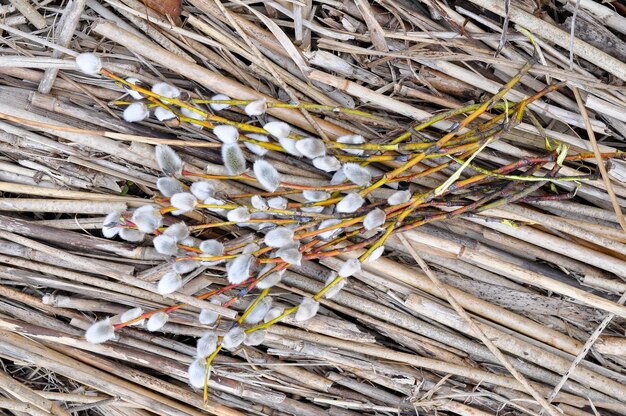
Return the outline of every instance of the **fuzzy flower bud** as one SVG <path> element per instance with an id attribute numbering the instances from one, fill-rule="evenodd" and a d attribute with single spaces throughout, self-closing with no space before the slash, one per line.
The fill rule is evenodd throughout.
<path id="1" fill-rule="evenodd" d="M 96 344 L 103 343 L 114 338 L 115 337 L 114 328 L 111 323 L 109 318 L 106 319 L 93 324 L 88 328 L 85 334 L 85 337 L 88 342 Z"/>
<path id="2" fill-rule="evenodd" d="M 336 208 L 337 212 L 346 213 L 352 213 L 356 211 L 361 208 L 365 201 L 363 197 L 357 193 L 350 193 L 343 198 L 338 204 L 337 202 Z"/>
<path id="3" fill-rule="evenodd" d="M 169 315 L 163 312 L 157 312 L 149 318 L 146 325 L 146 329 L 151 332 L 157 331 L 165 325 L 169 319 Z"/>
<path id="4" fill-rule="evenodd" d="M 254 258 L 251 254 L 242 254 L 229 263 L 228 264 L 228 269 L 227 278 L 230 284 L 237 284 L 242 282 L 246 280 L 250 275 L 250 269 L 252 265 Z"/>
<path id="5" fill-rule="evenodd" d="M 264 242 L 268 246 L 274 248 L 280 248 L 292 243 L 294 236 L 294 232 L 292 229 L 285 227 L 279 227 L 270 231 L 265 235 Z"/>
<path id="6" fill-rule="evenodd" d="M 409 201 L 411 197 L 411 193 L 408 191 L 397 191 L 389 197 L 387 201 L 389 205 L 397 205 L 405 203 Z"/>
<path id="7" fill-rule="evenodd" d="M 295 144 L 296 148 L 301 154 L 310 159 L 325 156 L 326 152 L 326 147 L 323 141 L 319 139 L 313 138 L 303 138 L 305 139 L 297 140 Z"/>
<path id="8" fill-rule="evenodd" d="M 169 110 L 163 107 L 158 106 L 154 110 L 154 115 L 156 119 L 162 122 L 175 119 L 176 118 L 176 114 Z"/>
<path id="9" fill-rule="evenodd" d="M 229 104 L 217 103 L 214 103 L 210 104 L 211 109 L 217 112 L 217 111 L 221 111 L 229 108 L 230 106 Z M 227 101 L 231 99 L 231 98 L 226 95 L 222 94 L 218 94 L 211 97 L 211 100 L 218 101 Z"/>
<path id="10" fill-rule="evenodd" d="M 178 88 L 165 82 L 154 84 L 151 90 L 155 94 L 160 95 L 160 96 L 171 99 L 179 97 L 181 93 Z"/>
<path id="11" fill-rule="evenodd" d="M 245 106 L 244 111 L 250 117 L 254 116 L 258 116 L 264 114 L 267 110 L 267 100 L 263 98 L 259 100 L 253 101 Z"/>
<path id="12" fill-rule="evenodd" d="M 217 334 L 213 331 L 208 331 L 201 337 L 197 340 L 196 349 L 196 358 L 205 358 L 209 356 L 214 352 L 217 347 L 218 338 Z"/>
<path id="13" fill-rule="evenodd" d="M 219 125 L 214 127 L 213 132 L 220 141 L 225 144 L 229 144 L 237 142 L 239 138 L 239 133 L 236 127 L 229 125 Z"/>
<path id="14" fill-rule="evenodd" d="M 221 151 L 223 163 L 226 170 L 229 175 L 234 176 L 240 175 L 242 173 L 246 170 L 246 161 L 242 151 L 237 143 L 230 143 L 222 145 L 222 151 Z"/>
<path id="15" fill-rule="evenodd" d="M 164 174 L 171 176 L 175 176 L 181 173 L 183 164 L 180 158 L 172 148 L 167 145 L 157 145 L 155 148 L 155 156 L 159 167 Z"/>
<path id="16" fill-rule="evenodd" d="M 122 86 L 126 91 L 133 99 L 138 100 L 143 99 L 143 98 L 142 94 L 137 91 L 133 90 L 132 88 L 127 85 Z M 142 82 L 138 79 L 133 77 L 130 77 L 125 79 L 126 82 L 133 85 L 137 85 Z"/>
<path id="17" fill-rule="evenodd" d="M 145 120 L 149 115 L 149 111 L 145 103 L 141 102 L 135 102 L 126 107 L 123 113 L 124 120 L 127 122 L 139 122 Z"/>
<path id="18" fill-rule="evenodd" d="M 352 258 L 344 262 L 339 271 L 338 275 L 344 278 L 349 277 L 357 273 L 361 272 L 361 263 L 358 258 Z"/>
<path id="19" fill-rule="evenodd" d="M 127 311 L 120 315 L 120 322 L 124 323 L 135 320 L 136 319 L 140 317 L 143 313 L 143 309 L 141 307 L 137 307 Z M 132 324 L 130 325 L 133 326 L 137 326 L 143 324 L 144 320 L 143 319 L 139 321 Z"/>
<path id="20" fill-rule="evenodd" d="M 312 163 L 316 168 L 326 172 L 331 172 L 339 170 L 341 168 L 341 164 L 338 159 L 332 156 L 324 156 L 313 159 Z"/>
<path id="21" fill-rule="evenodd" d="M 264 297 L 247 315 L 243 322 L 246 324 L 256 324 L 263 320 L 263 319 L 272 306 L 272 299 L 269 297 Z"/>
<path id="22" fill-rule="evenodd" d="M 196 207 L 197 201 L 196 197 L 192 194 L 188 192 L 182 192 L 173 195 L 170 199 L 170 204 L 175 208 L 183 213 L 191 211 Z"/>
<path id="23" fill-rule="evenodd" d="M 317 313 L 319 309 L 320 303 L 316 301 L 310 297 L 304 297 L 295 315 L 294 320 L 298 322 L 306 321 L 314 317 Z"/>
<path id="24" fill-rule="evenodd" d="M 174 292 L 182 287 L 182 280 L 180 275 L 174 272 L 169 272 L 163 275 L 158 284 L 157 287 L 158 292 L 163 295 L 165 294 L 169 294 Z"/>
<path id="25" fill-rule="evenodd" d="M 268 162 L 264 160 L 257 160 L 254 164 L 253 168 L 256 178 L 263 187 L 263 188 L 269 192 L 273 192 L 279 187 L 280 183 L 280 175 L 276 169 Z"/>
<path id="26" fill-rule="evenodd" d="M 170 177 L 163 177 L 158 179 L 156 184 L 159 191 L 162 195 L 169 198 L 176 193 L 179 193 L 184 191 L 182 184 L 174 178 Z"/>
<path id="27" fill-rule="evenodd" d="M 82 53 L 76 56 L 75 61 L 77 68 L 82 72 L 88 75 L 98 75 L 102 67 L 102 63 L 100 58 L 96 55 L 92 53 Z"/>
<path id="28" fill-rule="evenodd" d="M 225 334 L 222 340 L 222 347 L 231 350 L 238 347 L 244 341 L 246 337 L 246 333 L 244 331 L 241 327 L 238 326 L 233 328 Z"/>
<path id="29" fill-rule="evenodd" d="M 343 171 L 348 180 L 359 186 L 366 186 L 370 183 L 371 179 L 371 175 L 369 171 L 365 168 L 361 166 L 357 163 L 346 163 L 343 167 Z"/>

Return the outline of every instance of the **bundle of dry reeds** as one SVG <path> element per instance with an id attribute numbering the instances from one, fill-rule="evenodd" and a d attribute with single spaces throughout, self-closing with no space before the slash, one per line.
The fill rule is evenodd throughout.
<path id="1" fill-rule="evenodd" d="M 626 9 L 619 1 L 559 0 L 553 2 L 402 0 L 280 0 L 265 2 L 178 0 L 11 0 L 0 7 L 0 315 L 0 415 L 286 415 L 433 414 L 626 415 L 626 143 Z"/>

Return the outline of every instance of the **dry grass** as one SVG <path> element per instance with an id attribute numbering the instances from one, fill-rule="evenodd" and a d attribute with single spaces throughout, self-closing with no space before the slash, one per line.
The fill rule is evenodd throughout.
<path id="1" fill-rule="evenodd" d="M 180 16 L 177 1 L 97 0 L 50 1 L 12 0 L 0 8 L 0 298 L 0 414 L 32 415 L 344 415 L 403 414 L 487 415 L 491 414 L 626 415 L 626 161 L 625 15 L 622 5 L 589 0 L 544 2 L 499 1 L 317 0 L 260 2 L 184 0 Z M 156 145 L 169 145 L 181 156 L 185 169 L 178 179 L 188 185 L 204 177 L 232 207 L 254 194 L 288 196 L 289 208 L 269 222 L 292 221 L 302 226 L 305 261 L 290 268 L 271 292 L 255 289 L 256 278 L 229 286 L 225 263 L 204 265 L 185 275 L 185 286 L 173 293 L 159 293 L 156 283 L 172 266 L 172 259 L 155 251 L 151 235 L 138 243 L 102 237 L 103 217 L 112 211 L 129 212 L 148 203 L 161 210 L 166 228 L 178 221 L 155 183 L 163 174 L 155 157 Z M 363 186 L 337 185 L 332 202 L 339 202 L 348 188 L 368 198 L 362 210 L 341 216 L 328 210 L 306 225 L 301 189 L 327 189 L 332 175 L 315 168 L 309 159 L 288 154 L 275 139 L 261 144 L 271 150 L 264 156 L 281 175 L 279 193 L 265 191 L 250 171 L 227 176 L 213 127 L 230 122 L 242 133 L 267 133 L 262 126 L 273 119 L 290 124 L 293 138 L 318 137 L 340 161 L 367 164 L 373 179 Z M 321 304 L 318 315 L 301 323 L 289 315 L 274 324 L 245 329 L 267 331 L 263 343 L 216 353 L 205 391 L 188 385 L 188 368 L 196 353 L 196 339 L 210 329 L 222 336 L 264 295 L 293 313 L 303 298 L 316 295 Z M 261 232 L 227 221 L 209 206 L 184 213 L 195 239 L 220 239 L 234 257 L 250 242 L 263 242 Z M 185 92 L 180 101 L 147 96 L 145 103 L 182 112 L 181 106 L 201 109 L 203 120 L 192 120 L 193 111 L 162 123 L 152 117 L 138 123 L 125 123 L 122 113 L 132 100 L 127 91 L 166 82 Z M 367 263 L 332 300 L 324 297 L 326 277 L 354 257 L 363 260 L 382 242 L 387 250 L 381 259 Z M 119 314 L 139 306 L 149 315 L 164 309 L 170 318 L 157 332 L 119 322 Z M 333 215 L 351 223 L 328 243 L 319 242 L 310 224 Z M 85 341 L 85 329 L 108 316 L 116 323 L 116 338 L 100 345 Z M 365 235 L 360 216 L 377 206 L 388 210 L 383 230 Z M 75 56 L 92 51 L 102 58 L 104 69 L 92 77 L 77 70 Z M 363 157 L 344 152 L 336 137 L 351 134 L 364 136 Z M 268 113 L 248 118 L 245 103 L 265 97 Z M 216 94 L 228 95 L 230 108 L 214 112 L 206 101 Z M 386 202 L 398 186 L 413 198 L 398 208 Z M 201 308 L 221 313 L 215 325 L 202 325 L 197 318 Z M 258 156 L 241 145 L 249 167 Z M 123 85 L 128 77 L 139 79 L 138 88 Z M 260 253 L 256 261 L 275 261 Z"/>

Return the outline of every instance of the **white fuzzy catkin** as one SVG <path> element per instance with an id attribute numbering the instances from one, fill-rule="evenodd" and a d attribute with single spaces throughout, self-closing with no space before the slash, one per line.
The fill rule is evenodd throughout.
<path id="1" fill-rule="evenodd" d="M 313 138 L 305 138 L 296 141 L 295 145 L 297 150 L 301 153 L 307 158 L 312 159 L 326 155 L 326 147 L 323 141 L 319 139 Z"/>
<path id="2" fill-rule="evenodd" d="M 257 346 L 261 344 L 262 344 L 265 339 L 267 332 L 268 331 L 262 330 L 257 330 L 247 334 L 245 340 L 244 339 L 244 344 L 248 346 Z"/>
<path id="3" fill-rule="evenodd" d="M 199 248 L 204 256 L 211 256 L 213 257 L 223 255 L 224 251 L 224 245 L 220 242 L 216 240 L 212 239 L 213 240 L 206 240 L 200 243 Z"/>
<path id="4" fill-rule="evenodd" d="M 191 193 L 199 200 L 204 200 L 214 195 L 215 190 L 213 186 L 210 182 L 206 181 L 199 181 L 193 183 L 190 188 Z"/>
<path id="5" fill-rule="evenodd" d="M 389 196 L 389 197 L 387 201 L 389 205 L 397 205 L 405 203 L 409 201 L 411 197 L 411 193 L 408 191 L 398 191 Z"/>
<path id="6" fill-rule="evenodd" d="M 158 179 L 156 184 L 159 191 L 162 195 L 169 198 L 176 193 L 183 192 L 184 190 L 182 185 L 179 181 L 174 178 L 170 177 L 162 177 Z"/>
<path id="7" fill-rule="evenodd" d="M 279 272 L 273 272 L 262 279 L 262 280 L 257 283 L 256 288 L 260 289 L 261 290 L 271 287 L 277 284 L 281 281 L 283 275 Z"/>
<path id="8" fill-rule="evenodd" d="M 122 86 L 126 91 L 133 99 L 138 100 L 142 99 L 143 97 L 141 93 L 132 89 L 132 88 L 127 85 Z M 139 79 L 132 77 L 130 77 L 125 79 L 126 82 L 133 85 L 137 85 L 141 81 Z"/>
<path id="9" fill-rule="evenodd" d="M 211 109 L 217 112 L 217 111 L 221 111 L 229 108 L 230 106 L 229 104 L 221 103 L 211 103 L 210 105 Z M 227 101 L 232 99 L 228 96 L 223 94 L 218 94 L 211 97 L 211 100 L 218 101 Z"/>
<path id="10" fill-rule="evenodd" d="M 254 257 L 249 254 L 241 254 L 228 264 L 229 265 L 228 269 L 227 278 L 230 284 L 237 284 L 242 282 L 246 280 L 250 275 L 250 270 Z"/>
<path id="11" fill-rule="evenodd" d="M 249 141 L 244 141 L 244 145 L 252 152 L 257 155 L 262 156 L 268 153 L 269 150 L 266 148 L 257 144 L 248 142 Z M 269 140 L 268 136 L 263 135 L 259 134 L 249 133 L 244 137 L 251 139 L 261 142 L 268 142 Z"/>
<path id="12" fill-rule="evenodd" d="M 218 338 L 217 334 L 213 331 L 208 331 L 201 337 L 197 340 L 196 349 L 196 358 L 205 358 L 209 356 L 214 352 L 217 347 Z"/>
<path id="13" fill-rule="evenodd" d="M 274 248 L 280 248 L 285 246 L 293 242 L 294 235 L 294 231 L 292 229 L 285 227 L 279 227 L 270 231 L 265 235 L 264 239 L 264 243 L 268 246 Z"/>
<path id="14" fill-rule="evenodd" d="M 143 233 L 151 233 L 153 232 L 162 225 L 162 217 L 158 209 L 150 205 L 145 205 L 138 208 L 134 211 L 131 219 L 133 223 L 137 226 L 137 229 Z"/>
<path id="15" fill-rule="evenodd" d="M 256 324 L 263 320 L 263 319 L 267 313 L 271 308 L 272 304 L 272 297 L 264 297 L 247 315 L 243 322 L 246 324 Z"/>
<path id="16" fill-rule="evenodd" d="M 279 187 L 280 183 L 280 175 L 278 171 L 268 162 L 264 160 L 260 159 L 255 162 L 253 166 L 254 173 L 257 180 L 265 190 L 269 192 L 273 192 Z"/>
<path id="17" fill-rule="evenodd" d="M 365 143 L 365 139 L 359 135 L 345 135 L 340 137 L 335 140 L 339 143 L 350 144 L 356 145 Z M 364 150 L 360 149 L 340 149 L 343 151 L 350 154 L 356 155 L 360 155 L 364 153 Z"/>
<path id="18" fill-rule="evenodd" d="M 251 204 L 253 208 L 260 210 L 265 210 L 269 209 L 269 206 L 264 198 L 258 195 L 253 195 L 251 198 Z"/>
<path id="19" fill-rule="evenodd" d="M 351 258 L 344 262 L 338 272 L 338 275 L 344 278 L 349 277 L 361 271 L 361 263 L 358 258 Z"/>
<path id="20" fill-rule="evenodd" d="M 188 226 L 183 222 L 179 222 L 172 225 L 167 228 L 164 232 L 164 234 L 169 236 L 173 238 L 178 242 L 182 241 L 186 239 L 190 236 L 190 232 Z"/>
<path id="21" fill-rule="evenodd" d="M 213 132 L 220 141 L 225 144 L 229 144 L 237 142 L 239 139 L 239 133 L 236 127 L 229 125 L 219 125 L 214 127 Z"/>
<path id="22" fill-rule="evenodd" d="M 291 127 L 287 123 L 280 121 L 272 121 L 263 125 L 263 129 L 272 135 L 277 138 L 287 138 L 291 131 Z"/>
<path id="23" fill-rule="evenodd" d="M 324 206 L 312 206 L 308 207 L 303 207 L 302 206 L 301 211 L 311 213 L 320 213 L 324 210 Z"/>
<path id="24" fill-rule="evenodd" d="M 121 230 L 120 223 L 120 218 L 122 213 L 118 211 L 113 211 L 106 216 L 103 222 L 102 230 L 103 234 L 106 238 L 112 238 L 118 234 Z"/>
<path id="25" fill-rule="evenodd" d="M 366 186 L 370 183 L 371 179 L 371 175 L 369 171 L 357 163 L 345 163 L 342 169 L 347 179 L 357 185 L 362 186 Z"/>
<path id="26" fill-rule="evenodd" d="M 331 194 L 328 192 L 316 190 L 304 190 L 302 193 L 303 197 L 308 201 L 313 202 L 318 202 L 326 200 L 330 198 Z"/>
<path id="27" fill-rule="evenodd" d="M 237 143 L 231 143 L 229 144 L 224 144 L 221 151 L 223 163 L 225 167 L 228 174 L 232 176 L 236 176 L 242 174 L 246 169 L 246 161 L 243 153 Z"/>
<path id="28" fill-rule="evenodd" d="M 322 170 L 326 172 L 331 172 L 339 170 L 341 168 L 341 164 L 338 159 L 332 156 L 324 156 L 313 159 L 312 164 L 318 169 Z"/>
<path id="29" fill-rule="evenodd" d="M 228 221 L 231 221 L 237 223 L 244 223 L 250 219 L 250 213 L 247 207 L 239 207 L 228 211 L 227 217 Z"/>
<path id="30" fill-rule="evenodd" d="M 333 185 L 338 185 L 344 183 L 347 179 L 343 171 L 344 170 L 337 170 L 331 179 L 330 184 Z"/>
<path id="31" fill-rule="evenodd" d="M 279 197 L 274 197 L 267 200 L 267 203 L 270 208 L 279 210 L 283 210 L 287 208 L 287 204 L 288 202 L 286 198 L 281 197 L 277 196 Z"/>
<path id="32" fill-rule="evenodd" d="M 167 145 L 157 145 L 155 148 L 155 157 L 158 165 L 162 172 L 167 175 L 171 176 L 180 175 L 183 166 L 182 161 L 173 149 Z"/>
<path id="33" fill-rule="evenodd" d="M 147 106 L 142 102 L 135 102 L 126 107 L 123 113 L 123 117 L 126 122 L 139 122 L 145 120 L 149 115 L 149 111 Z"/>
<path id="34" fill-rule="evenodd" d="M 185 274 L 190 272 L 194 270 L 200 266 L 200 262 L 195 260 L 184 260 L 180 261 L 176 261 L 173 266 L 173 269 L 176 273 L 181 274 Z"/>
<path id="35" fill-rule="evenodd" d="M 190 119 L 202 121 L 206 119 L 206 115 L 202 112 L 198 111 L 195 111 L 189 108 L 183 107 L 181 107 L 180 111 L 182 115 Z M 195 124 L 196 127 L 202 128 L 202 126 Z"/>
<path id="36" fill-rule="evenodd" d="M 210 325 L 214 324 L 217 320 L 219 316 L 219 314 L 218 313 L 208 309 L 202 309 L 199 315 L 199 322 L 204 325 Z M 210 303 L 216 305 L 221 305 L 219 301 L 216 299 L 212 299 L 211 298 Z"/>
<path id="37" fill-rule="evenodd" d="M 379 246 L 370 253 L 370 254 L 365 260 L 366 263 L 370 263 L 375 261 L 379 258 L 381 257 L 384 252 L 385 248 L 385 246 Z"/>
<path id="38" fill-rule="evenodd" d="M 258 244 L 254 243 L 249 243 L 243 248 L 242 253 L 243 254 L 251 254 L 260 249 L 260 247 Z"/>
<path id="39" fill-rule="evenodd" d="M 270 309 L 264 318 L 264 323 L 267 323 L 272 321 L 281 316 L 284 312 L 284 308 L 280 307 L 275 307 L 271 309 Z"/>
<path id="40" fill-rule="evenodd" d="M 157 288 L 158 292 L 163 295 L 165 294 L 169 294 L 174 292 L 182 287 L 182 281 L 181 276 L 177 273 L 173 272 L 169 272 L 162 276 L 158 283 Z"/>
<path id="41" fill-rule="evenodd" d="M 203 204 L 208 205 L 224 205 L 226 201 L 212 197 L 207 197 L 203 202 Z M 210 211 L 222 214 L 226 211 L 224 209 L 214 208 L 206 208 Z"/>
<path id="42" fill-rule="evenodd" d="M 331 299 L 345 287 L 348 281 L 344 278 L 328 289 L 324 295 L 325 299 Z M 336 272 L 331 272 L 326 281 L 324 286 L 327 286 L 335 280 L 338 276 Z"/>
<path id="43" fill-rule="evenodd" d="M 295 321 L 301 322 L 306 321 L 314 317 L 317 313 L 319 309 L 320 303 L 316 301 L 310 297 L 305 297 L 300 304 L 294 318 Z"/>
<path id="44" fill-rule="evenodd" d="M 196 207 L 197 201 L 196 197 L 190 192 L 183 192 L 172 195 L 170 199 L 170 204 L 175 208 L 183 213 L 191 211 Z"/>
<path id="45" fill-rule="evenodd" d="M 153 239 L 153 244 L 157 252 L 167 255 L 173 256 L 177 254 L 178 250 L 177 241 L 174 237 L 163 234 L 161 234 Z"/>
<path id="46" fill-rule="evenodd" d="M 87 330 L 85 334 L 85 339 L 89 342 L 95 344 L 103 343 L 114 338 L 115 336 L 114 328 L 109 318 L 104 319 L 106 320 L 99 321 L 91 325 Z"/>
<path id="47" fill-rule="evenodd" d="M 98 75 L 102 67 L 102 63 L 100 58 L 96 55 L 92 53 L 82 53 L 76 56 L 75 61 L 77 68 L 82 72 L 88 75 Z"/>
<path id="48" fill-rule="evenodd" d="M 125 323 L 136 319 L 140 317 L 143 313 L 143 309 L 141 307 L 137 307 L 129 310 L 120 315 L 120 321 L 121 323 Z M 141 320 L 136 322 L 130 325 L 133 326 L 137 326 L 142 324 L 145 320 L 143 319 Z"/>
<path id="49" fill-rule="evenodd" d="M 294 248 L 289 245 L 280 249 L 276 252 L 277 256 L 286 262 L 292 264 L 296 265 L 300 265 L 302 260 L 303 255 L 298 248 Z"/>
<path id="50" fill-rule="evenodd" d="M 253 101 L 246 105 L 243 111 L 249 116 L 258 116 L 264 114 L 267 110 L 267 100 L 263 98 L 259 100 Z"/>
<path id="51" fill-rule="evenodd" d="M 246 337 L 246 333 L 241 327 L 237 326 L 228 331 L 224 336 L 222 340 L 222 347 L 231 350 L 238 347 L 244 341 Z"/>
<path id="52" fill-rule="evenodd" d="M 179 97 L 181 93 L 178 88 L 170 84 L 163 82 L 159 82 L 161 83 L 154 84 L 151 90 L 153 93 L 161 96 L 167 98 L 175 98 Z"/>
<path id="53" fill-rule="evenodd" d="M 207 375 L 206 358 L 196 358 L 190 365 L 188 369 L 188 375 L 189 383 L 195 388 L 199 389 L 203 388 L 206 380 Z"/>
<path id="54" fill-rule="evenodd" d="M 143 240 L 145 236 L 145 234 L 140 231 L 136 229 L 128 228 L 121 228 L 119 232 L 119 236 L 124 240 L 130 242 L 139 242 Z"/>
<path id="55" fill-rule="evenodd" d="M 329 219 L 322 221 L 318 227 L 318 230 L 320 230 L 331 227 L 338 224 L 342 222 L 341 220 L 337 219 Z M 341 231 L 341 228 L 336 228 L 331 230 L 323 232 L 317 235 L 317 236 L 323 240 L 327 240 L 333 237 Z"/>
<path id="56" fill-rule="evenodd" d="M 146 324 L 146 329 L 151 332 L 157 331 L 161 329 L 165 325 L 169 319 L 169 315 L 163 312 L 157 312 L 149 318 Z"/>
<path id="57" fill-rule="evenodd" d="M 156 119 L 162 122 L 175 119 L 177 115 L 173 112 L 163 107 L 158 106 L 154 110 L 154 115 Z"/>
<path id="58" fill-rule="evenodd" d="M 337 203 L 336 208 L 337 212 L 344 213 L 352 213 L 356 211 L 361 208 L 365 201 L 363 197 L 357 193 L 350 193 L 344 197 L 341 201 Z"/>
<path id="59" fill-rule="evenodd" d="M 302 157 L 303 155 L 297 148 L 296 144 L 298 144 L 296 140 L 285 137 L 280 137 L 282 138 L 278 138 L 279 143 L 284 150 L 288 153 L 294 156 L 298 157 Z"/>
<path id="60" fill-rule="evenodd" d="M 371 230 L 381 226 L 385 223 L 386 217 L 386 212 L 379 208 L 375 208 L 366 215 L 363 221 L 363 225 L 366 230 Z"/>

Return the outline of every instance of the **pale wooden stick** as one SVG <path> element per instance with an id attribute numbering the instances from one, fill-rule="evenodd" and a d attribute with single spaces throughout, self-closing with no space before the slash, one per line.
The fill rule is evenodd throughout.
<path id="1" fill-rule="evenodd" d="M 93 262 L 89 258 L 74 255 L 63 250 L 57 249 L 12 233 L 4 231 L 0 231 L 0 237 L 61 258 L 71 263 L 91 265 L 93 269 L 93 273 L 97 273 L 106 276 L 110 277 L 136 287 L 152 292 L 157 292 L 156 285 L 142 280 L 135 277 L 120 273 L 114 270 L 105 268 L 100 265 Z M 234 319 L 237 315 L 236 311 L 198 299 L 192 296 L 185 295 L 180 293 L 172 293 L 164 296 L 167 298 L 180 302 L 189 304 L 200 309 L 208 309 L 214 311 L 227 318 Z"/>
<path id="2" fill-rule="evenodd" d="M 10 0 L 17 10 L 30 22 L 38 29 L 43 29 L 48 25 L 44 17 L 26 0 Z"/>
<path id="3" fill-rule="evenodd" d="M 57 43 L 64 47 L 68 46 L 73 36 L 85 6 L 85 0 L 73 0 L 67 3 L 60 22 L 61 23 L 57 29 L 58 36 Z M 49 93 L 52 88 L 59 69 L 51 68 L 46 70 L 38 87 L 39 92 L 45 94 Z M 58 58 L 63 54 L 57 49 L 52 52 L 52 58 Z"/>
<path id="4" fill-rule="evenodd" d="M 42 410 L 47 414 L 48 413 L 58 416 L 71 416 L 68 412 L 63 409 L 57 404 L 42 397 L 28 387 L 18 382 L 4 372 L 0 370 L 0 382 L 3 388 L 9 391 L 24 401 Z"/>
<path id="5" fill-rule="evenodd" d="M 124 202 L 91 201 L 69 200 L 31 199 L 5 198 L 0 198 L 0 211 L 15 212 L 40 212 L 63 213 L 98 214 L 107 214 L 114 211 L 126 211 L 127 207 Z"/>
<path id="6" fill-rule="evenodd" d="M 232 80 L 193 63 L 185 61 L 174 54 L 152 43 L 146 41 L 128 32 L 109 22 L 98 22 L 92 27 L 95 32 L 114 41 L 147 58 L 168 66 L 173 70 L 184 76 L 197 82 L 210 90 L 243 100 L 254 100 L 265 98 L 269 101 L 277 102 L 273 98 L 262 95 Z M 315 131 L 314 127 L 309 124 L 304 116 L 296 110 L 273 108 L 267 112 L 303 129 Z M 349 134 L 349 132 L 327 121 L 315 118 L 315 122 L 329 135 L 334 136 Z"/>
<path id="7" fill-rule="evenodd" d="M 398 237 L 414 259 L 440 292 L 455 310 L 464 320 L 468 324 L 475 336 L 479 338 L 504 366 L 524 387 L 529 394 L 551 415 L 557 416 L 558 412 L 548 403 L 549 402 L 533 388 L 525 377 L 512 366 L 509 361 L 471 318 L 463 308 L 439 280 L 424 261 L 419 256 L 415 250 L 401 233 Z"/>
<path id="8" fill-rule="evenodd" d="M 608 194 L 612 204 L 619 223 L 624 231 L 626 232 L 626 220 L 622 212 L 621 207 L 618 201 L 612 186 L 603 161 L 600 152 L 597 141 L 595 137 L 595 134 L 591 128 L 588 115 L 581 96 L 577 88 L 572 89 L 579 107 L 580 112 L 583 117 L 587 131 L 600 172 L 607 189 Z M 626 71 L 622 79 L 626 80 Z M 626 64 L 623 65 L 626 69 Z"/>
<path id="9" fill-rule="evenodd" d="M 508 16 L 510 20 L 518 24 L 537 36 L 547 41 L 552 42 L 559 46 L 568 50 L 570 49 L 570 37 L 568 33 L 551 24 L 549 24 L 515 6 L 511 5 Z M 583 58 L 621 79 L 626 81 L 626 64 L 581 40 L 573 38 L 573 52 L 577 55 Z M 507 15 L 502 3 L 495 0 L 469 0 L 473 3 L 503 17 Z"/>

